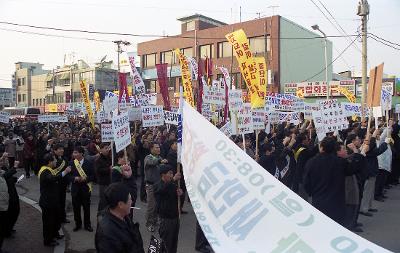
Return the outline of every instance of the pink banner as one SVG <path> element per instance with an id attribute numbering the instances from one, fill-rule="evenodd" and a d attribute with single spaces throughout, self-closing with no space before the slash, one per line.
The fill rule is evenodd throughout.
<path id="1" fill-rule="evenodd" d="M 166 110 L 170 111 L 170 105 L 168 87 L 168 81 L 167 72 L 168 64 L 166 63 L 162 63 L 164 64 L 156 64 L 156 65 L 158 80 L 160 88 L 160 92 L 162 96 L 164 102 L 164 106 Z"/>

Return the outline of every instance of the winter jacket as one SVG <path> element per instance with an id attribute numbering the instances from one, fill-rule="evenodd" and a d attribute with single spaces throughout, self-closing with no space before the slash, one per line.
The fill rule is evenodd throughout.
<path id="1" fill-rule="evenodd" d="M 388 147 L 385 152 L 378 156 L 378 159 L 379 169 L 391 172 L 392 162 L 392 151 L 390 147 Z M 379 146 L 380 146 L 384 143 L 387 136 L 388 129 L 386 128 L 385 128 L 382 134 L 379 142 Z"/>
<path id="2" fill-rule="evenodd" d="M 3 170 L 0 170 L 0 211 L 6 211 L 8 210 L 9 202 L 9 195 L 7 183 L 4 177 L 4 173 L 5 174 Z"/>

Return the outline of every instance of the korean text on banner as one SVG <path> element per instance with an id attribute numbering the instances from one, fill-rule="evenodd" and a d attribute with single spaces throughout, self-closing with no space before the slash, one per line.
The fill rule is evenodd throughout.
<path id="1" fill-rule="evenodd" d="M 267 75 L 267 65 L 264 57 L 254 57 L 254 60 L 256 64 L 258 72 L 259 72 L 259 85 L 261 93 L 265 98 L 267 87 L 267 80 L 268 82 Z"/>
<path id="2" fill-rule="evenodd" d="M 388 111 L 391 110 L 392 104 L 392 94 L 386 90 L 384 89 L 382 89 L 381 94 L 381 104 L 382 110 Z"/>
<path id="3" fill-rule="evenodd" d="M 370 76 L 368 85 L 367 96 L 367 106 L 372 107 L 380 106 L 381 95 L 382 85 L 383 69 L 384 65 L 383 63 L 370 70 Z"/>
<path id="4" fill-rule="evenodd" d="M 216 253 L 235 252 L 249 252 L 260 253 L 269 252 L 278 253 L 289 252 L 308 253 L 343 252 L 344 247 L 354 250 L 348 252 L 390 253 L 388 251 L 364 239 L 331 220 L 313 207 L 263 169 L 256 161 L 252 159 L 228 138 L 186 103 L 183 109 L 182 162 L 187 190 L 196 215 L 207 239 Z M 320 232 L 319 237 L 315 236 L 316 231 Z"/>
<path id="5" fill-rule="evenodd" d="M 10 113 L 1 111 L 0 114 L 0 123 L 8 124 L 10 120 Z"/>
<path id="6" fill-rule="evenodd" d="M 164 125 L 164 118 L 163 107 L 161 106 L 143 106 L 142 109 L 142 119 L 143 127 L 152 127 L 157 126 Z"/>
<path id="7" fill-rule="evenodd" d="M 261 130 L 265 129 L 265 112 L 264 108 L 255 108 L 253 109 L 252 110 L 252 119 L 253 129 L 256 130 Z"/>
<path id="8" fill-rule="evenodd" d="M 178 125 L 178 113 L 173 112 L 169 111 L 164 111 L 164 116 L 165 124 L 167 124 Z"/>
<path id="9" fill-rule="evenodd" d="M 252 114 L 251 107 L 250 103 L 244 103 L 242 108 L 237 112 L 239 113 L 235 113 L 231 119 L 232 125 L 233 134 L 236 135 L 244 134 L 253 133 L 254 129 L 253 130 Z"/>
<path id="10" fill-rule="evenodd" d="M 362 116 L 362 112 L 361 103 L 355 103 L 341 102 L 341 105 L 344 110 L 344 113 L 346 117 L 355 116 L 361 117 Z M 369 115 L 369 108 L 365 108 L 365 115 Z"/>
<path id="11" fill-rule="evenodd" d="M 146 93 L 145 86 L 143 81 L 136 67 L 135 62 L 134 54 L 128 53 L 128 57 L 132 72 L 132 76 L 133 84 L 135 88 L 135 95 L 141 95 Z"/>
<path id="12" fill-rule="evenodd" d="M 228 98 L 229 108 L 231 111 L 235 111 L 237 112 L 241 108 L 243 104 L 242 95 L 242 90 L 229 90 L 228 93 Z"/>
<path id="13" fill-rule="evenodd" d="M 179 49 L 176 49 L 175 52 L 179 59 L 180 64 L 181 68 L 182 81 L 184 90 L 184 95 L 186 99 L 193 108 L 194 106 L 194 100 L 192 88 L 192 83 L 188 60 L 187 59 Z"/>
<path id="14" fill-rule="evenodd" d="M 115 94 L 111 92 L 107 91 L 103 103 L 104 110 L 107 116 L 108 117 L 112 111 L 118 109 L 118 96 Z"/>
<path id="15" fill-rule="evenodd" d="M 224 90 L 214 89 L 204 89 L 203 94 L 203 103 L 207 103 L 215 105 L 224 105 L 225 103 L 225 92 Z"/>
<path id="16" fill-rule="evenodd" d="M 106 142 L 112 142 L 114 140 L 113 129 L 113 128 L 111 123 L 105 123 L 101 124 L 101 138 L 103 143 Z"/>
<path id="17" fill-rule="evenodd" d="M 261 90 L 259 86 L 259 73 L 256 65 L 251 53 L 248 39 L 247 39 L 246 35 L 242 29 L 241 29 L 225 35 L 227 39 L 233 47 L 238 62 L 240 67 L 241 73 L 244 78 L 251 95 L 251 104 L 252 108 L 259 107 L 263 107 L 265 102 L 264 101 L 264 97 Z"/>
<path id="18" fill-rule="evenodd" d="M 128 146 L 131 142 L 130 126 L 129 123 L 128 112 L 124 112 L 119 115 L 113 115 L 112 120 L 112 128 L 116 150 L 116 152 L 118 152 L 122 150 Z"/>
<path id="19" fill-rule="evenodd" d="M 186 57 L 189 64 L 190 65 L 191 73 L 192 80 L 198 80 L 198 65 L 195 58 L 191 57 Z"/>
<path id="20" fill-rule="evenodd" d="M 80 84 L 81 92 L 81 96 L 85 105 L 86 110 L 88 115 L 88 117 L 93 129 L 95 128 L 94 121 L 94 117 L 92 108 L 90 103 L 88 94 L 87 89 L 86 81 L 85 80 L 81 80 Z"/>
<path id="21" fill-rule="evenodd" d="M 335 99 L 332 99 L 330 100 L 319 101 L 319 103 L 322 119 L 325 126 L 326 133 L 327 132 L 334 132 L 338 130 L 348 129 L 348 122 L 346 116 L 342 107 L 340 103 Z"/>
<path id="22" fill-rule="evenodd" d="M 97 113 L 100 109 L 101 104 L 99 92 L 97 91 L 95 91 L 94 94 L 94 99 L 96 110 Z"/>
<path id="23" fill-rule="evenodd" d="M 39 115 L 38 118 L 38 122 L 41 123 L 48 123 L 55 122 L 64 123 L 68 122 L 68 120 L 67 116 L 55 115 Z"/>
<path id="24" fill-rule="evenodd" d="M 167 63 L 163 63 L 161 64 L 156 64 L 156 66 L 158 81 L 160 87 L 160 91 L 163 99 L 164 105 L 164 107 L 168 110 L 170 110 L 170 104 L 168 86 L 168 80 L 167 73 L 168 65 Z"/>
<path id="25" fill-rule="evenodd" d="M 315 103 L 304 103 L 305 107 L 303 113 L 304 111 L 304 119 L 309 120 L 311 120 L 313 118 L 312 115 L 312 111 L 319 111 L 319 104 Z"/>

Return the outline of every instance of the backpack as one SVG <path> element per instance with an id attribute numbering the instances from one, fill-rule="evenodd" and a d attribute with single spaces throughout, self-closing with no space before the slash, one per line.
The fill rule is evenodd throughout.
<path id="1" fill-rule="evenodd" d="M 0 177 L 0 211 L 6 211 L 8 210 L 9 202 L 9 198 L 8 187 L 5 179 L 1 174 Z"/>

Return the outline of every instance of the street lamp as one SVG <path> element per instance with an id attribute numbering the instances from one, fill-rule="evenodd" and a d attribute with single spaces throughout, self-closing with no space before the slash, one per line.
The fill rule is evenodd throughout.
<path id="1" fill-rule="evenodd" d="M 327 87 L 327 99 L 329 99 L 330 93 L 330 86 L 328 82 L 328 71 L 327 54 L 327 37 L 325 33 L 321 30 L 317 24 L 312 26 L 311 26 L 313 30 L 317 30 L 318 31 L 323 35 L 324 39 L 324 44 L 325 62 L 325 80 Z"/>

